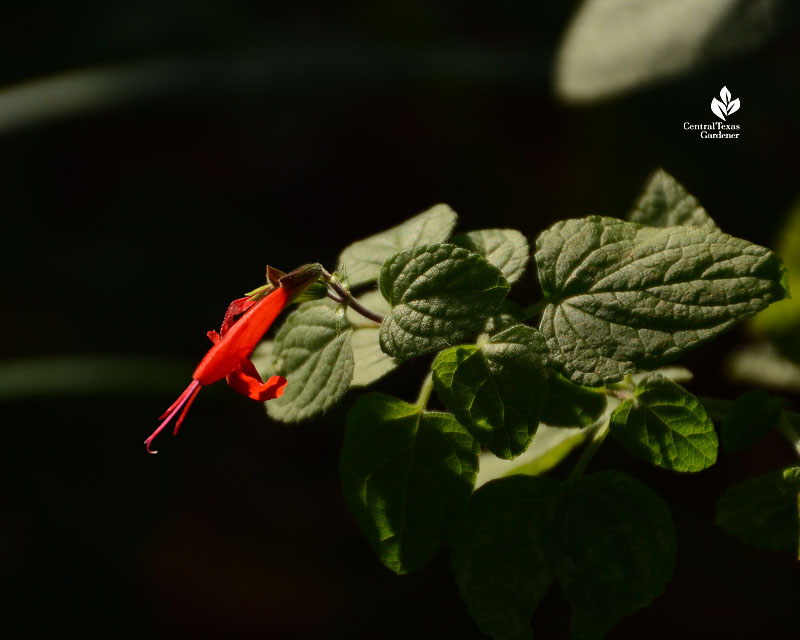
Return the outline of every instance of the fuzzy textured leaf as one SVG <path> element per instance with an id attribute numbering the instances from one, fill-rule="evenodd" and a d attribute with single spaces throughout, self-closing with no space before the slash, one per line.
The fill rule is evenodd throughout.
<path id="1" fill-rule="evenodd" d="M 346 434 L 340 462 L 340 471 L 344 494 L 350 510 L 381 561 L 394 572 L 402 574 L 417 570 L 433 557 L 453 526 L 461 519 L 476 479 L 479 451 L 477 443 L 451 414 L 422 412 L 420 408 L 384 394 L 372 393 L 359 398 L 348 414 Z"/>
<path id="2" fill-rule="evenodd" d="M 739 485 L 729 488 L 717 503 L 716 524 L 727 533 L 736 537 L 743 541 L 765 549 L 789 551 L 800 556 L 800 467 L 790 467 L 745 482 Z"/>
<path id="3" fill-rule="evenodd" d="M 396 254 L 384 263 L 380 278 L 380 291 L 393 308 L 381 324 L 380 345 L 384 352 L 393 357 L 407 359 L 437 350 L 477 334 L 484 325 L 484 320 L 495 311 L 507 293 L 509 286 L 499 269 L 486 261 L 482 256 L 451 244 L 417 246 Z"/>
<path id="4" fill-rule="evenodd" d="M 524 273 L 530 258 L 528 241 L 523 234 L 516 230 L 510 229 L 484 229 L 470 232 L 453 237 L 451 241 L 452 243 L 484 256 L 491 263 L 500 269 L 509 284 L 516 282 Z"/>
<path id="5" fill-rule="evenodd" d="M 610 428 L 614 437 L 637 456 L 660 467 L 681 472 L 696 472 L 713 465 L 717 458 L 718 440 L 713 425 L 705 410 L 698 400 L 679 385 L 659 374 L 652 374 L 637 384 L 634 399 L 626 400 L 616 408 L 611 417 Z"/>
<path id="6" fill-rule="evenodd" d="M 536 243 L 536 257 L 541 285 L 550 302 L 543 311 L 540 328 L 549 344 L 551 360 L 573 383 L 593 386 L 618 380 L 625 374 L 640 369 L 654 369 L 706 341 L 785 296 L 783 263 L 777 255 L 765 248 L 714 230 L 693 226 L 656 228 L 610 218 L 594 216 L 558 222 L 539 236 Z"/>
<path id="7" fill-rule="evenodd" d="M 620 472 L 604 472 L 584 477 L 569 485 L 548 478 L 515 476 L 488 483 L 473 495 L 465 522 L 454 539 L 452 564 L 461 595 L 482 631 L 496 640 L 523 640 L 531 638 L 530 617 L 556 576 L 573 608 L 573 638 L 600 639 L 621 618 L 643 607 L 662 591 L 673 570 L 676 546 L 675 533 L 668 507 L 651 489 Z"/>
<path id="8" fill-rule="evenodd" d="M 760 390 L 752 390 L 745 393 L 735 400 L 727 412 L 721 430 L 721 438 L 727 452 L 734 452 L 749 447 L 763 438 L 779 421 L 782 415 L 784 402 L 772 397 Z"/>
<path id="9" fill-rule="evenodd" d="M 500 458 L 511 459 L 525 451 L 536 433 L 548 386 L 547 346 L 539 331 L 524 325 L 516 325 L 477 345 L 460 345 L 441 352 L 432 364 L 433 378 L 438 395 L 444 404 L 481 444 L 486 446 Z"/>
<path id="10" fill-rule="evenodd" d="M 345 273 L 352 287 L 377 280 L 384 261 L 399 251 L 423 244 L 432 244 L 445 242 L 449 237 L 457 221 L 457 215 L 448 205 L 438 204 L 397 226 L 354 243 L 345 248 L 339 258 L 337 270 Z"/>
<path id="11" fill-rule="evenodd" d="M 696 226 L 714 230 L 718 229 L 717 225 L 695 198 L 673 177 L 662 169 L 658 169 L 649 178 L 643 191 L 629 215 L 629 221 L 656 227 L 666 227 L 683 225 Z"/>
<path id="12" fill-rule="evenodd" d="M 286 377 L 288 383 L 282 396 L 266 403 L 268 413 L 272 418 L 284 422 L 298 422 L 325 411 L 339 400 L 349 388 L 353 375 L 354 361 L 350 332 L 337 316 L 334 304 L 327 299 L 303 304 L 288 316 L 275 338 L 271 356 L 277 373 Z"/>

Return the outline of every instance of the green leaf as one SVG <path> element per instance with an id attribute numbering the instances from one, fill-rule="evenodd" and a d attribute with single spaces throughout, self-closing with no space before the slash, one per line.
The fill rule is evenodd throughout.
<path id="1" fill-rule="evenodd" d="M 556 90 L 559 96 L 568 101 L 581 102 L 607 98 L 686 73 L 717 60 L 753 49 L 793 22 L 797 12 L 789 7 L 794 3 L 771 0 L 749 3 L 732 0 L 586 0 L 580 6 L 566 32 L 558 52 L 554 73 Z M 707 104 L 715 94 L 711 92 L 706 99 Z"/>
<path id="2" fill-rule="evenodd" d="M 500 458 L 511 459 L 525 451 L 536 433 L 548 385 L 547 346 L 539 332 L 524 325 L 516 325 L 477 345 L 460 345 L 440 352 L 432 366 L 434 384 L 441 401 L 482 445 L 486 446 Z"/>
<path id="3" fill-rule="evenodd" d="M 385 262 L 380 277 L 380 291 L 393 308 L 381 324 L 380 345 L 384 352 L 393 357 L 406 359 L 432 352 L 477 334 L 484 324 L 484 319 L 496 309 L 508 292 L 509 286 L 499 269 L 477 254 L 451 244 L 417 246 L 396 254 Z"/>
<path id="4" fill-rule="evenodd" d="M 344 494 L 351 511 L 381 561 L 394 572 L 401 574 L 417 570 L 433 557 L 452 528 L 462 517 L 476 478 L 479 450 L 477 443 L 450 414 L 424 412 L 419 408 L 383 394 L 372 393 L 359 398 L 348 414 L 346 434 L 340 464 L 340 470 Z"/>
<path id="5" fill-rule="evenodd" d="M 345 318 L 353 329 L 351 340 L 354 356 L 354 368 L 351 387 L 359 387 L 368 386 L 396 368 L 400 362 L 384 353 L 381 349 L 379 343 L 379 337 L 380 325 L 362 316 L 348 308 Z M 373 311 L 384 314 L 389 311 L 388 305 L 378 291 L 371 291 L 359 297 L 358 301 Z"/>
<path id="6" fill-rule="evenodd" d="M 800 295 L 797 295 L 800 290 L 800 201 L 791 209 L 777 236 L 776 251 L 786 262 L 788 277 L 788 288 L 795 293 L 795 297 L 783 300 L 752 319 L 752 326 L 758 334 L 767 337 L 779 347 L 782 353 L 796 363 L 800 365 Z"/>
<path id="7" fill-rule="evenodd" d="M 530 617 L 556 576 L 574 609 L 573 638 L 602 638 L 617 620 L 647 605 L 662 591 L 674 568 L 676 541 L 669 509 L 652 490 L 620 472 L 605 472 L 581 478 L 570 486 L 549 478 L 516 476 L 488 483 L 474 494 L 465 520 L 453 542 L 452 566 L 461 595 L 482 631 L 496 640 L 520 640 L 531 638 Z"/>
<path id="8" fill-rule="evenodd" d="M 550 302 L 543 311 L 540 328 L 550 347 L 551 360 L 573 383 L 593 386 L 618 380 L 625 374 L 640 369 L 654 369 L 715 336 L 787 295 L 782 283 L 785 270 L 781 259 L 769 250 L 721 232 L 694 226 L 656 228 L 604 217 L 593 217 L 560 221 L 539 236 L 536 243 L 536 258 L 542 287 Z"/>
<path id="9" fill-rule="evenodd" d="M 345 272 L 352 287 L 377 280 L 384 262 L 397 252 L 423 244 L 433 244 L 445 242 L 449 238 L 457 220 L 457 215 L 448 205 L 438 204 L 397 226 L 354 243 L 345 248 L 339 258 L 337 270 Z"/>
<path id="10" fill-rule="evenodd" d="M 480 629 L 495 640 L 520 640 L 531 638 L 530 618 L 555 577 L 562 552 L 562 528 L 566 512 L 566 486 L 550 478 L 515 476 L 488 483 L 473 495 L 463 526 L 453 542 L 452 567 L 461 596 Z"/>
<path id="11" fill-rule="evenodd" d="M 763 438 L 771 429 L 777 425 L 783 411 L 784 401 L 772 397 L 760 390 L 752 390 L 745 393 L 735 400 L 727 412 L 721 430 L 721 439 L 727 451 L 731 453 L 749 447 Z"/>
<path id="12" fill-rule="evenodd" d="M 277 373 L 286 377 L 288 383 L 282 396 L 266 403 L 267 411 L 272 418 L 285 422 L 296 422 L 306 419 L 324 411 L 336 403 L 348 389 L 353 375 L 354 360 L 350 333 L 337 316 L 335 304 L 328 300 L 322 300 L 303 304 L 288 316 L 276 336 L 271 356 Z"/>
<path id="13" fill-rule="evenodd" d="M 551 427 L 544 423 L 540 423 L 534 440 L 530 447 L 522 454 L 513 460 L 503 460 L 488 451 L 481 453 L 478 477 L 476 481 L 476 488 L 496 479 L 514 475 L 542 475 L 556 466 L 591 435 L 592 431 L 576 427 Z"/>
<path id="14" fill-rule="evenodd" d="M 717 503 L 716 524 L 727 533 L 743 541 L 764 549 L 789 551 L 800 556 L 799 542 L 800 534 L 800 467 L 791 467 L 786 469 L 755 478 L 727 490 Z"/>
<path id="15" fill-rule="evenodd" d="M 524 273 L 529 260 L 529 247 L 528 242 L 524 235 L 518 231 L 511 229 L 486 229 L 461 234 L 451 239 L 452 243 L 484 256 L 489 262 L 501 270 L 509 284 L 516 282 Z"/>
<path id="16" fill-rule="evenodd" d="M 645 460 L 663 468 L 681 472 L 696 472 L 713 465 L 717 457 L 718 440 L 712 423 L 703 407 L 694 396 L 678 385 L 660 374 L 652 374 L 636 385 L 635 398 L 626 400 L 612 413 L 610 424 L 611 433 L 634 454 Z"/>
<path id="17" fill-rule="evenodd" d="M 602 639 L 618 620 L 646 606 L 663 591 L 674 569 L 677 541 L 669 508 L 658 495 L 645 485 L 621 472 L 609 471 L 587 476 L 576 483 L 569 497 L 569 507 L 564 539 L 564 556 L 558 571 L 558 577 L 565 595 L 573 607 L 572 636 L 575 640 Z"/>
<path id="18" fill-rule="evenodd" d="M 682 225 L 696 226 L 714 230 L 719 229 L 715 223 L 694 197 L 687 192 L 685 188 L 663 169 L 658 169 L 649 178 L 643 191 L 629 216 L 629 221 L 656 227 L 666 227 Z"/>
<path id="19" fill-rule="evenodd" d="M 540 419 L 544 423 L 555 426 L 562 426 L 569 427 L 573 426 L 586 427 L 596 422 L 606 409 L 607 402 L 605 395 L 589 388 L 579 386 L 574 384 L 559 374 L 554 372 L 550 377 L 547 395 Z"/>

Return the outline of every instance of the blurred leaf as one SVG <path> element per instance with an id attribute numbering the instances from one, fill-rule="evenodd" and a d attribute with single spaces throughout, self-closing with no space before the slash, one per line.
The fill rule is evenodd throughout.
<path id="1" fill-rule="evenodd" d="M 516 325 L 477 345 L 460 345 L 441 352 L 432 364 L 433 378 L 438 395 L 443 403 L 480 443 L 502 458 L 513 458 L 525 451 L 535 435 L 548 386 L 547 346 L 539 331 L 524 325 Z"/>
<path id="2" fill-rule="evenodd" d="M 365 87 L 400 86 L 411 88 L 447 86 L 492 87 L 506 84 L 513 87 L 546 76 L 549 52 L 540 47 L 520 52 L 500 52 L 488 47 L 464 46 L 402 47 L 374 42 L 358 46 L 343 30 L 338 41 L 346 44 L 312 47 L 289 36 L 282 41 L 272 40 L 262 48 L 247 46 L 245 51 L 210 55 L 174 56 L 125 64 L 78 68 L 0 89 L 0 134 L 66 117 L 91 113 L 117 107 L 130 107 L 151 101 L 167 98 L 191 100 L 201 97 L 228 96 L 232 94 L 261 95 L 266 91 L 308 90 L 323 93 L 346 90 L 360 96 Z"/>
<path id="3" fill-rule="evenodd" d="M 712 423 L 699 401 L 676 383 L 659 374 L 652 374 L 636 385 L 635 397 L 624 401 L 612 414 L 610 424 L 611 433 L 635 455 L 662 468 L 683 472 L 696 472 L 713 465 L 717 458 L 718 440 Z"/>
<path id="4" fill-rule="evenodd" d="M 593 386 L 617 380 L 629 372 L 657 367 L 710 339 L 786 295 L 783 262 L 770 250 L 715 230 L 692 226 L 656 228 L 610 218 L 594 216 L 558 222 L 542 233 L 536 241 L 536 258 L 542 290 L 551 301 L 543 311 L 540 326 L 550 349 L 551 360 L 573 383 Z"/>
<path id="5" fill-rule="evenodd" d="M 380 282 L 381 294 L 393 306 L 380 327 L 380 345 L 385 353 L 401 359 L 413 358 L 448 346 L 475 335 L 481 330 L 485 320 L 499 305 L 510 288 L 499 269 L 477 254 L 451 244 L 417 246 L 396 254 L 386 261 L 381 271 Z"/>
<path id="6" fill-rule="evenodd" d="M 461 234 L 451 239 L 452 243 L 484 256 L 489 262 L 501 270 L 509 284 L 516 282 L 524 273 L 529 260 L 529 247 L 528 242 L 524 235 L 518 231 L 511 229 L 486 229 Z"/>
<path id="7" fill-rule="evenodd" d="M 676 546 L 675 533 L 668 507 L 651 489 L 620 472 L 601 472 L 567 485 L 548 478 L 515 476 L 486 484 L 473 495 L 466 519 L 453 541 L 452 563 L 460 593 L 482 631 L 495 639 L 520 640 L 532 637 L 529 619 L 556 576 L 574 610 L 572 638 L 600 639 L 620 619 L 647 605 L 662 591 L 673 570 Z"/>
<path id="8" fill-rule="evenodd" d="M 766 344 L 755 344 L 746 346 L 738 349 L 729 356 L 725 364 L 729 376 L 737 382 L 792 392 L 800 392 L 800 366 L 780 355 L 772 345 Z"/>
<path id="9" fill-rule="evenodd" d="M 49 356 L 0 362 L 0 399 L 31 398 L 64 395 L 125 394 L 139 395 L 145 393 L 159 394 L 163 393 L 174 394 L 177 385 L 190 380 L 194 364 L 175 359 L 117 354 L 106 354 L 94 356 Z"/>
<path id="10" fill-rule="evenodd" d="M 755 332 L 772 340 L 787 357 L 800 365 L 800 201 L 791 210 L 777 237 L 776 253 L 784 259 L 787 268 L 789 289 L 795 296 L 777 303 L 754 318 L 750 324 Z"/>
<path id="11" fill-rule="evenodd" d="M 434 556 L 451 528 L 460 520 L 475 482 L 479 451 L 477 443 L 450 414 L 424 412 L 420 407 L 403 402 L 385 394 L 371 393 L 358 399 L 348 414 L 346 435 L 341 456 L 340 470 L 344 494 L 353 515 L 381 561 L 394 572 L 401 574 L 417 570 Z"/>
<path id="12" fill-rule="evenodd" d="M 284 422 L 298 422 L 322 412 L 334 405 L 347 391 L 353 376 L 354 358 L 351 343 L 351 333 L 336 315 L 336 304 L 329 300 L 322 300 L 303 304 L 288 316 L 275 337 L 272 358 L 277 373 L 286 377 L 288 383 L 283 396 L 266 403 L 267 413 L 274 419 Z"/>
<path id="13" fill-rule="evenodd" d="M 345 273 L 352 287 L 377 280 L 384 262 L 389 258 L 400 251 L 424 244 L 436 244 L 444 242 L 448 239 L 457 221 L 457 216 L 448 205 L 439 204 L 390 229 L 354 243 L 345 248 L 339 258 L 337 270 Z"/>
<path id="14" fill-rule="evenodd" d="M 718 227 L 697 200 L 687 192 L 685 188 L 663 169 L 658 169 L 650 176 L 644 189 L 629 215 L 629 221 L 656 227 L 664 227 L 686 225 L 702 227 L 710 229 L 718 229 Z"/>
<path id="15" fill-rule="evenodd" d="M 716 524 L 727 533 L 743 541 L 764 549 L 789 551 L 800 556 L 800 467 L 792 467 L 762 476 L 728 489 L 717 503 Z"/>
<path id="16" fill-rule="evenodd" d="M 748 447 L 759 441 L 773 428 L 777 425 L 783 411 L 784 401 L 772 397 L 760 390 L 751 390 L 738 397 L 731 405 L 725 416 L 721 431 L 722 442 L 729 454 Z"/>
<path id="17" fill-rule="evenodd" d="M 777 0 L 762 0 L 758 2 L 743 2 L 735 0 L 587 0 L 580 5 L 560 44 L 555 69 L 555 85 L 558 95 L 567 101 L 588 101 L 606 98 L 688 72 L 698 67 L 732 54 L 740 54 L 754 48 L 773 35 L 778 27 L 791 22 L 795 15 L 790 3 Z"/>

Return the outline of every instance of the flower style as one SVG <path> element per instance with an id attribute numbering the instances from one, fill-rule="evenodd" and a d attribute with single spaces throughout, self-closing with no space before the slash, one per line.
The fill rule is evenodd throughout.
<path id="1" fill-rule="evenodd" d="M 201 388 L 225 378 L 229 386 L 241 394 L 261 402 L 279 397 L 283 394 L 287 381 L 281 376 L 273 376 L 264 382 L 249 357 L 262 337 L 285 307 L 317 281 L 320 265 L 306 265 L 287 275 L 268 267 L 268 274 L 271 284 L 251 292 L 251 296 L 235 300 L 228 307 L 219 333 L 210 330 L 207 334 L 213 345 L 195 369 L 192 381 L 179 397 L 160 417 L 161 423 L 145 441 L 147 453 L 156 453 L 151 447 L 152 442 L 163 429 L 174 420 L 174 435 L 176 435 L 191 405 Z"/>

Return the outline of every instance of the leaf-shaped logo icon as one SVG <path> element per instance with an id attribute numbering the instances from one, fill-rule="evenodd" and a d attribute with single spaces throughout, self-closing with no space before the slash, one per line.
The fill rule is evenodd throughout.
<path id="1" fill-rule="evenodd" d="M 711 104 L 711 109 L 714 114 L 722 120 L 725 121 L 726 119 L 725 115 L 726 113 L 726 109 L 725 105 L 716 98 L 713 98 Z"/>
<path id="2" fill-rule="evenodd" d="M 727 88 L 727 86 L 725 86 L 721 89 L 720 94 L 720 96 L 722 100 L 722 101 L 726 106 L 730 101 L 731 97 L 731 93 L 730 92 Z"/>
<path id="3" fill-rule="evenodd" d="M 740 99 L 734 99 L 728 104 L 727 109 L 727 115 L 730 115 L 734 113 L 739 110 L 740 106 Z"/>

